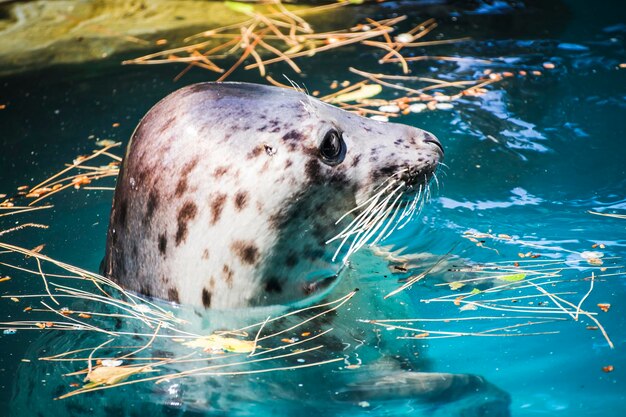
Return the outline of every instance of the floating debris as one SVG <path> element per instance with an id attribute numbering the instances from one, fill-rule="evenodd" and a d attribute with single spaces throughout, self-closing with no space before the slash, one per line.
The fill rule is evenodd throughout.
<path id="1" fill-rule="evenodd" d="M 414 103 L 416 104 L 411 104 L 408 108 L 410 112 L 415 113 L 419 113 L 427 109 L 427 108 L 426 104 L 420 103 Z"/>
<path id="2" fill-rule="evenodd" d="M 388 113 L 399 113 L 400 111 L 400 107 L 396 106 L 398 105 L 385 105 L 378 108 L 380 109 L 377 109 L 381 112 Z"/>

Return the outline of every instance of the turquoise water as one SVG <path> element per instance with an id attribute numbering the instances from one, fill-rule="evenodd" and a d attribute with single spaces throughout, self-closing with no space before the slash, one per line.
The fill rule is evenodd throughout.
<path id="1" fill-rule="evenodd" d="M 374 326 L 355 322 L 359 318 L 453 318 L 501 314 L 493 311 L 461 311 L 455 304 L 422 301 L 491 287 L 493 282 L 452 290 L 441 282 L 480 277 L 456 269 L 487 262 L 563 260 L 559 284 L 544 287 L 577 304 L 589 288 L 591 271 L 597 275 L 621 272 L 626 250 L 626 220 L 590 215 L 588 211 L 626 214 L 625 122 L 626 98 L 624 38 L 626 13 L 618 1 L 598 7 L 582 1 L 479 4 L 478 8 L 436 4 L 420 7 L 405 0 L 372 11 L 379 19 L 405 13 L 416 21 L 435 16 L 445 37 L 472 36 L 472 40 L 451 46 L 431 47 L 426 53 L 490 59 L 490 64 L 441 62 L 413 63 L 413 74 L 451 79 L 473 78 L 486 69 L 517 72 L 539 70 L 541 75 L 516 76 L 493 86 L 483 97 L 462 99 L 453 109 L 404 116 L 400 121 L 433 132 L 443 143 L 447 154 L 431 199 L 419 218 L 385 242 L 406 254 L 430 253 L 436 259 L 448 253 L 444 266 L 403 293 L 396 304 L 381 303 L 379 296 L 398 286 L 397 280 L 426 270 L 432 259 L 410 266 L 409 274 L 391 274 L 385 260 L 366 251 L 358 256 L 339 290 L 359 286 L 361 291 L 335 329 L 345 338 L 374 333 Z M 594 324 L 587 318 L 517 328 L 498 333 L 546 333 L 528 337 L 465 337 L 409 340 L 396 338 L 414 334 L 397 328 L 376 333 L 385 349 L 372 346 L 359 357 L 374 363 L 385 357 L 420 355 L 411 366 L 432 372 L 480 375 L 496 388 L 487 388 L 487 393 L 508 392 L 511 415 L 621 416 L 626 408 L 626 325 L 624 321 L 626 287 L 623 275 L 599 276 L 583 307 L 597 316 L 615 346 L 612 350 L 599 330 L 585 329 Z M 177 83 L 171 82 L 179 69 L 171 67 L 120 67 L 111 62 L 61 68 L 0 79 L 0 98 L 9 105 L 1 113 L 0 193 L 35 182 L 57 171 L 63 163 L 95 148 L 95 137 L 127 141 L 140 117 L 159 99 L 183 85 L 211 79 L 209 74 L 193 70 Z M 67 407 L 73 415 L 96 414 L 89 407 L 106 404 L 141 410 L 148 403 L 168 403 L 171 415 L 235 415 L 277 413 L 263 398 L 273 398 L 285 414 L 373 415 L 428 414 L 452 415 L 464 405 L 444 398 L 427 405 L 409 398 L 398 388 L 396 398 L 372 401 L 369 408 L 332 396 L 344 384 L 379 371 L 362 366 L 355 375 L 338 372 L 336 364 L 312 370 L 291 371 L 280 376 L 208 382 L 201 380 L 184 381 L 181 392 L 196 401 L 206 390 L 238 392 L 242 398 L 223 399 L 224 408 L 185 404 L 181 406 L 149 383 L 78 397 Z M 2 236 L 2 241 L 31 248 L 45 242 L 45 255 L 97 272 L 104 250 L 111 191 L 72 191 L 54 196 L 54 210 L 0 218 L 0 231 L 27 221 L 51 224 L 48 230 L 28 229 Z M 15 415 L 33 415 L 33 409 L 50 411 L 62 407 L 49 399 L 71 390 L 60 375 L 71 368 L 51 367 L 35 358 L 81 346 L 95 346 L 105 339 L 83 339 L 21 331 L 13 335 L 0 335 L 1 409 L 8 409 L 12 396 Z M 357 49 L 341 55 L 321 55 L 306 62 L 306 77 L 300 80 L 311 90 L 324 89 L 333 80 L 352 79 L 345 70 L 348 65 L 380 72 L 368 49 Z M 473 333 L 526 321 L 413 322 L 434 337 L 436 331 Z M 0 267 L 0 275 L 9 274 L 14 279 L 2 283 L 2 294 L 27 293 L 40 283 Z M 499 298 L 519 297 L 515 306 L 534 307 L 548 298 L 521 298 L 538 292 L 533 288 L 497 294 Z M 605 272 L 579 258 L 583 251 L 601 251 Z M 6 321 L 23 317 L 20 309 L 6 299 L 0 307 Z M 469 239 L 468 231 L 513 237 L 477 237 L 481 247 Z M 255 82 L 259 80 L 252 74 L 239 72 L 232 79 Z M 24 392 L 29 379 L 36 381 L 34 394 Z M 611 304 L 608 314 L 598 308 L 597 303 Z M 370 296 L 379 300 L 375 307 L 367 308 Z M 276 67 L 274 79 L 288 69 Z M 554 70 L 542 67 L 545 61 L 555 64 Z M 519 258 L 528 251 L 539 258 Z M 354 362 L 356 350 L 349 352 L 349 361 Z"/>

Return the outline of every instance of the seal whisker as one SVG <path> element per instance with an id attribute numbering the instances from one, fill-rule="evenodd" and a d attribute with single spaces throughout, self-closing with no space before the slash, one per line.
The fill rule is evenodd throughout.
<path id="1" fill-rule="evenodd" d="M 404 182 L 391 191 L 383 200 L 379 202 L 380 198 L 395 181 L 393 181 L 376 195 L 377 199 L 363 212 L 346 228 L 339 234 L 327 242 L 343 237 L 342 241 L 331 260 L 335 261 L 342 248 L 350 237 L 354 237 L 343 259 L 343 263 L 355 252 L 367 242 L 362 238 L 366 237 L 369 238 L 370 234 L 367 232 L 375 228 L 379 223 L 384 222 L 384 218 L 389 215 L 388 204 L 394 196 L 404 185 Z"/>
<path id="2" fill-rule="evenodd" d="M 346 227 L 334 237 L 325 242 L 327 244 L 342 237 L 344 238 L 340 247 L 341 248 L 349 236 L 356 234 L 360 232 L 360 229 L 364 224 L 367 228 L 372 217 L 378 213 L 397 190 L 403 186 L 401 185 L 391 192 L 390 196 L 386 197 L 382 202 L 379 202 L 380 198 L 395 182 L 395 180 L 367 201 L 375 200 L 362 212 Z M 342 217 L 343 218 L 347 215 L 355 210 L 356 208 L 351 210 Z M 334 260 L 338 252 L 337 252 L 333 258 Z M 366 203 L 364 203 L 359 206 L 362 206 Z"/>
<path id="3" fill-rule="evenodd" d="M 439 192 L 440 188 L 439 182 L 437 177 L 436 172 L 433 172 L 433 178 L 435 183 L 437 187 L 437 192 Z"/>
<path id="4" fill-rule="evenodd" d="M 406 207 L 401 216 L 400 216 L 397 221 L 399 225 L 405 218 L 410 219 L 413 215 L 417 206 L 420 197 L 422 192 L 422 187 L 420 184 L 420 188 L 409 204 Z"/>
<path id="5" fill-rule="evenodd" d="M 417 204 L 419 198 L 421 194 L 421 185 L 420 188 L 409 204 L 407 204 L 398 221 L 400 221 L 407 217 L 411 215 Z"/>
<path id="6" fill-rule="evenodd" d="M 372 223 L 372 227 L 370 227 L 367 235 L 363 238 L 365 242 L 382 226 L 389 217 L 389 214 L 394 210 L 395 206 L 398 201 L 402 196 L 402 192 L 401 191 L 391 205 L 388 205 L 382 215 L 379 215 Z M 390 197 L 394 196 L 392 194 Z M 392 200 L 387 200 L 390 201 Z"/>
<path id="7" fill-rule="evenodd" d="M 401 220 L 399 219 L 395 226 L 389 233 L 385 238 L 389 236 L 395 229 L 401 230 L 409 223 L 416 213 L 420 213 L 423 204 L 419 204 L 418 208 L 418 202 L 421 201 L 423 202 L 423 195 L 426 193 L 423 193 L 423 185 L 420 185 L 418 192 L 412 201 L 411 208 L 408 213 L 405 220 L 401 224 Z"/>
<path id="8" fill-rule="evenodd" d="M 369 218 L 370 214 L 375 211 L 377 206 L 380 195 L 376 195 L 376 200 L 371 203 L 365 210 L 355 217 L 352 222 L 334 237 L 325 242 L 327 244 L 331 242 L 344 236 L 348 237 L 356 232 L 355 231 L 364 223 L 364 219 Z"/>
<path id="9" fill-rule="evenodd" d="M 426 175 L 425 177 L 425 182 L 426 198 L 427 202 L 430 202 L 431 198 L 430 182 L 429 184 L 427 181 Z"/>
<path id="10" fill-rule="evenodd" d="M 341 232 L 336 236 L 327 242 L 328 243 L 338 238 L 344 237 L 343 238 L 339 246 L 335 252 L 333 256 L 332 261 L 334 262 L 342 248 L 349 238 L 355 234 L 357 234 L 353 241 L 357 239 L 360 232 L 359 229 L 364 222 L 371 217 L 371 214 L 376 212 L 376 208 L 377 200 L 365 210 L 354 219 L 348 227 Z M 345 257 L 344 260 L 345 263 Z"/>
<path id="11" fill-rule="evenodd" d="M 336 225 L 340 222 L 347 216 L 360 208 L 364 206 L 373 200 L 377 199 L 388 189 L 395 183 L 395 178 L 392 183 L 387 185 L 384 190 L 382 190 L 378 192 L 370 198 L 364 202 L 358 205 L 341 216 L 335 223 Z M 394 178 L 390 177 L 384 182 L 374 190 L 375 192 L 381 188 L 388 181 Z"/>
<path id="12" fill-rule="evenodd" d="M 400 204 L 398 204 L 395 208 L 391 217 L 387 222 L 385 226 L 375 239 L 369 244 L 370 247 L 374 245 L 379 241 L 380 241 L 382 237 L 386 232 L 391 225 L 394 224 L 394 220 L 397 223 L 396 217 L 399 211 Z M 393 207 L 400 199 L 403 195 L 402 191 L 392 206 L 393 209 Z"/>
<path id="13" fill-rule="evenodd" d="M 397 214 L 400 205 L 399 203 L 404 193 L 401 188 L 405 186 L 403 182 L 402 184 L 394 189 L 383 201 L 380 205 L 381 209 L 377 211 L 382 212 L 382 214 L 377 215 L 363 231 L 365 235 L 353 241 L 353 248 L 352 252 L 354 252 L 360 248 L 386 223 L 391 216 L 392 220 Z"/>
<path id="14" fill-rule="evenodd" d="M 370 223 L 370 227 L 363 230 L 362 236 L 354 239 L 344 259 L 344 261 L 353 253 L 357 251 L 369 241 L 370 239 L 387 220 L 392 213 L 394 217 L 398 210 L 394 210 L 403 193 L 402 190 L 396 197 L 390 205 L 388 203 L 395 194 L 401 189 L 403 185 L 394 189 L 393 192 L 384 200 L 385 206 L 381 209 L 383 213 L 379 215 Z"/>

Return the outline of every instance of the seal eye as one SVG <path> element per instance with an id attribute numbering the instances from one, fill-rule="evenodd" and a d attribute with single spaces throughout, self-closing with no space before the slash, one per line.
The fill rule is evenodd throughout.
<path id="1" fill-rule="evenodd" d="M 325 135 L 319 148 L 322 159 L 326 164 L 333 165 L 340 163 L 345 155 L 345 145 L 339 132 L 334 129 L 330 129 Z"/>

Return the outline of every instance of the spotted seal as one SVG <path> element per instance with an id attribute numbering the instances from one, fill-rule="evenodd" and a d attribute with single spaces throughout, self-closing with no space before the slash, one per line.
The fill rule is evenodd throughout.
<path id="1" fill-rule="evenodd" d="M 389 223 L 414 209 L 418 198 L 406 198 L 423 191 L 443 154 L 441 143 L 429 132 L 405 125 L 381 122 L 355 115 L 296 91 L 246 83 L 207 83 L 189 85 L 167 96 L 147 113 L 136 129 L 127 148 L 115 192 L 103 266 L 105 274 L 129 289 L 146 295 L 207 308 L 226 308 L 289 303 L 314 294 L 329 286 L 346 259 L 357 247 L 383 237 Z M 338 235 L 337 219 L 349 225 Z"/>

